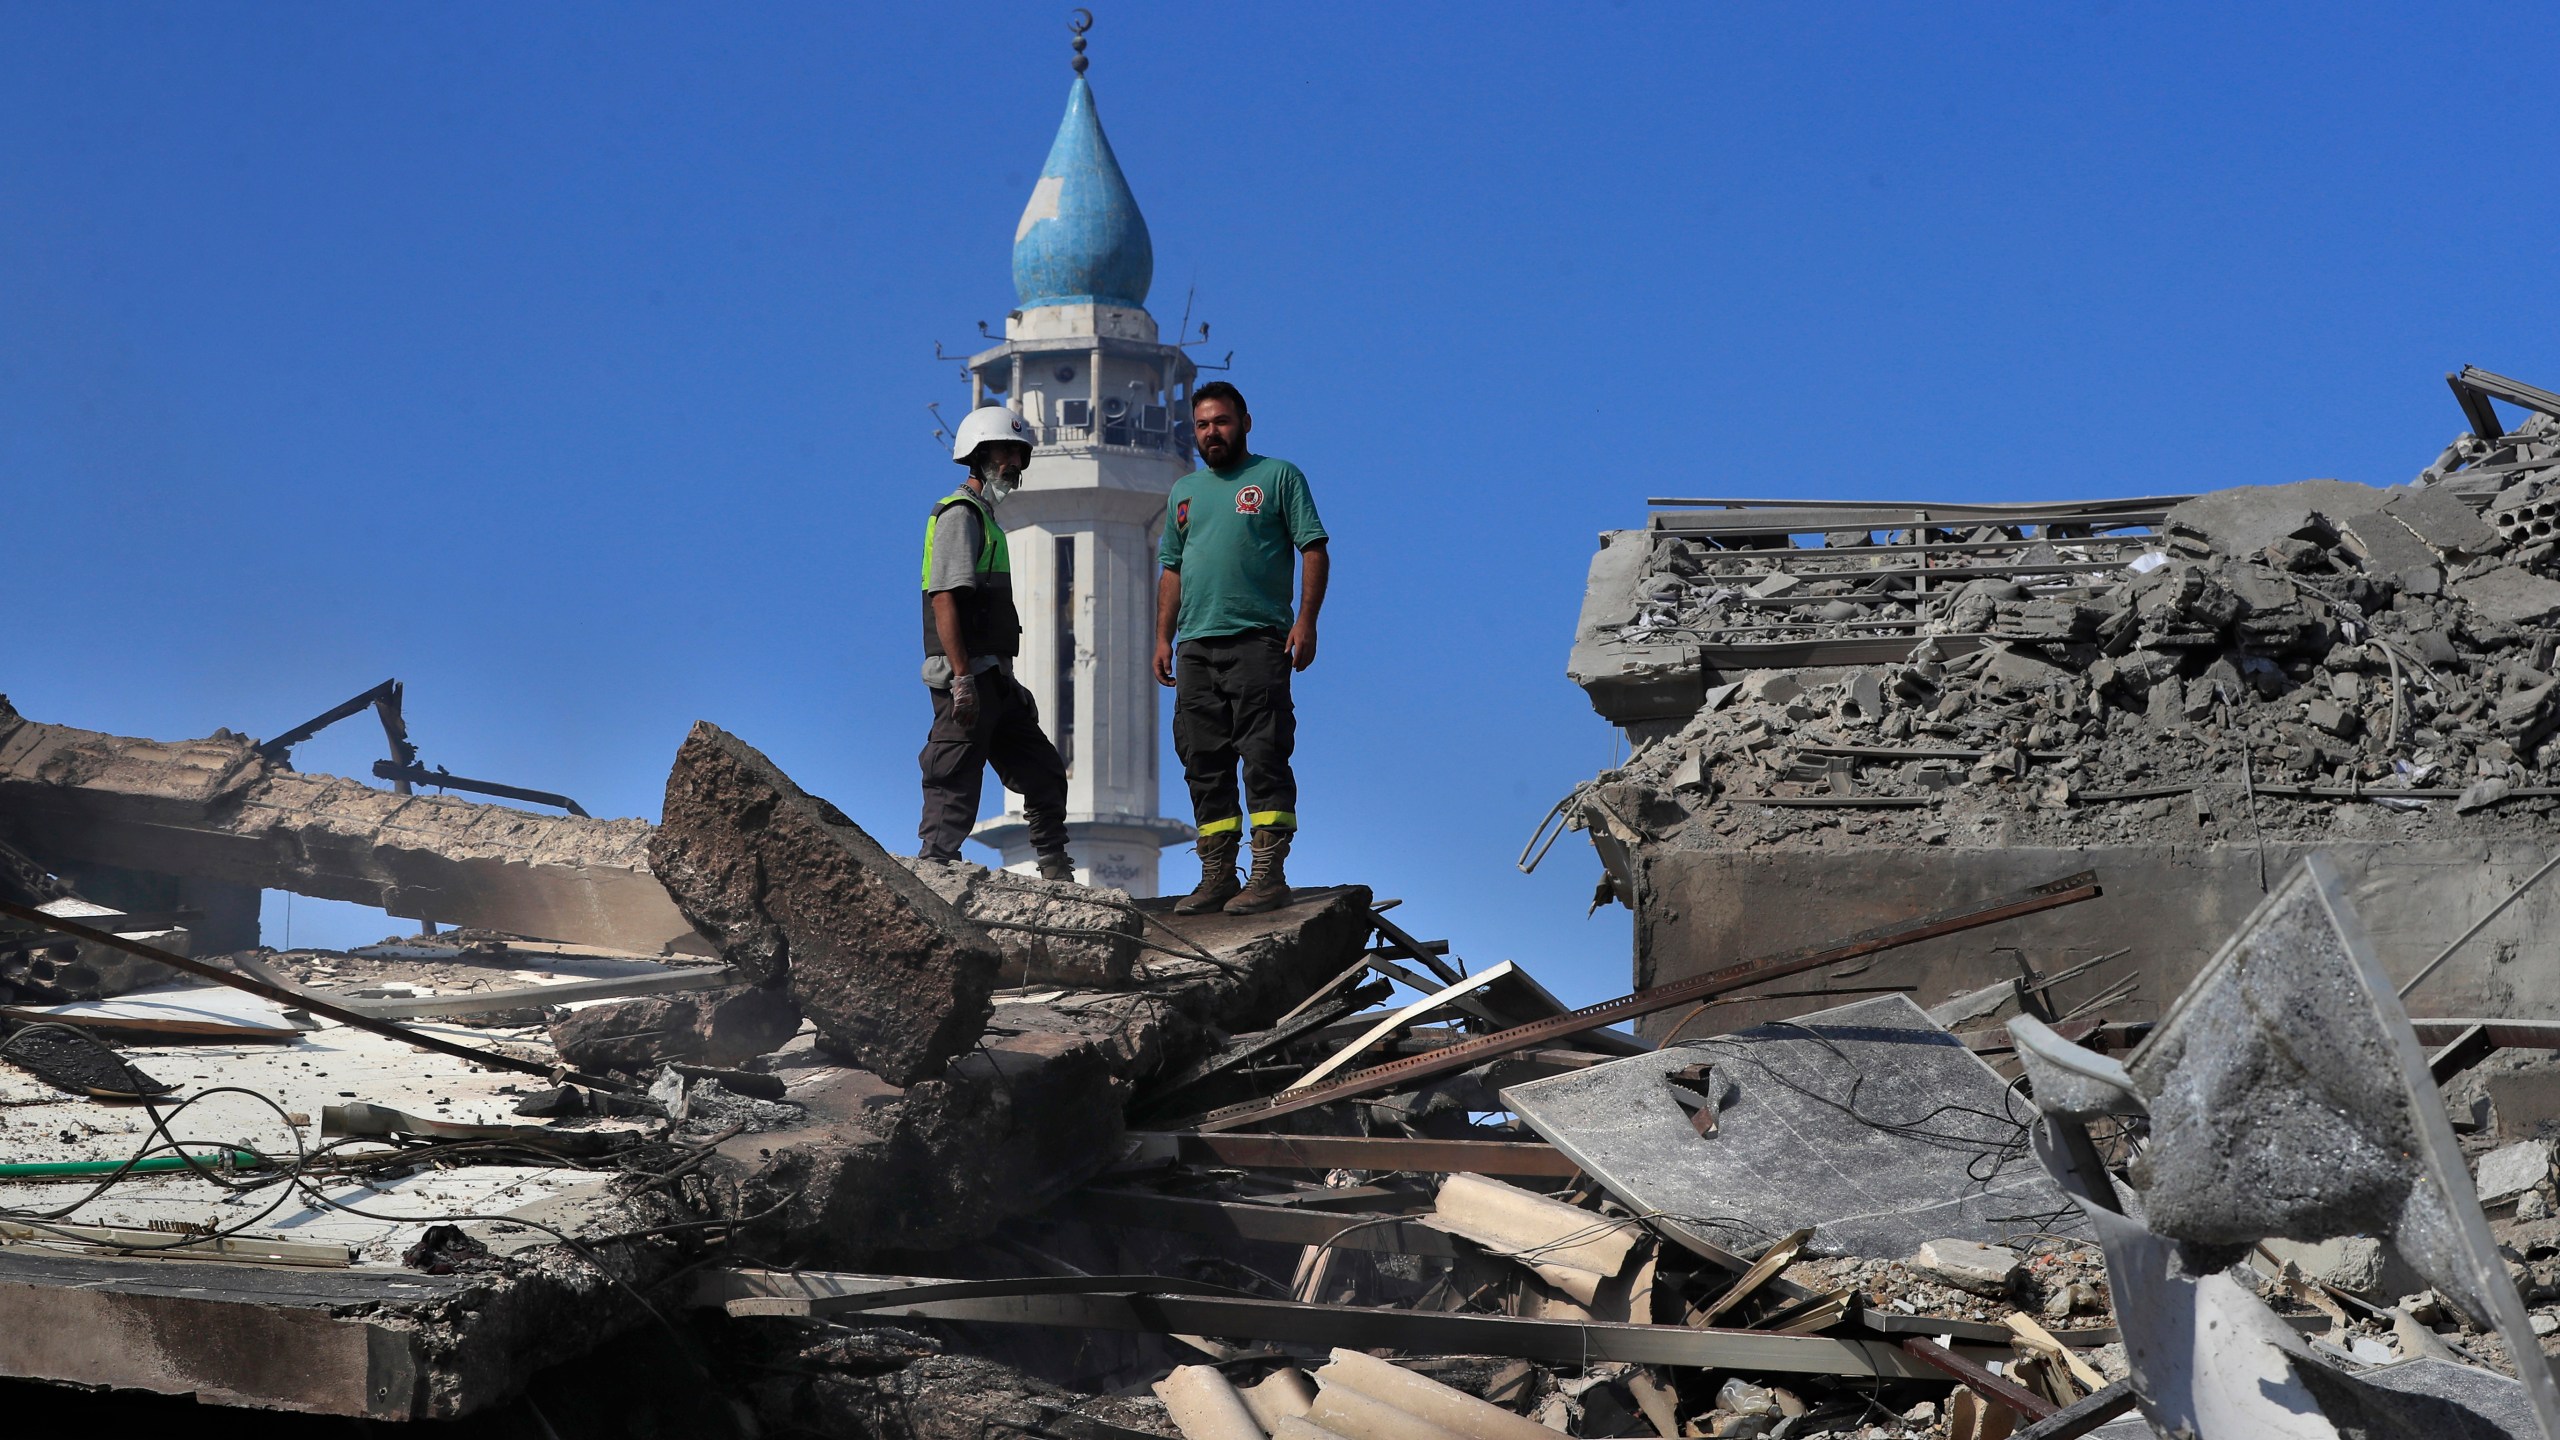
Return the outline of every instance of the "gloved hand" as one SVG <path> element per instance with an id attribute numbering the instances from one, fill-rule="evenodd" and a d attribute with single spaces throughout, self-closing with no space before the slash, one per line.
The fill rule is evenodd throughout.
<path id="1" fill-rule="evenodd" d="M 961 727 L 973 731 L 979 718 L 979 699 L 975 676 L 963 674 L 954 676 L 951 685 L 951 692 L 954 718 Z"/>

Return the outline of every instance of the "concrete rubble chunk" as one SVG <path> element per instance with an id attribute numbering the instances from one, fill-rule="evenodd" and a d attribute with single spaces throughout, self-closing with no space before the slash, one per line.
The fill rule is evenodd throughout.
<path id="1" fill-rule="evenodd" d="M 2456 580 L 2452 586 L 2453 594 L 2469 607 L 2492 621 L 2508 624 L 2529 624 L 2544 621 L 2560 613 L 2560 583 L 2511 566 Z"/>
<path id="2" fill-rule="evenodd" d="M 2280 485 L 2231 487 L 2185 501 L 2167 511 L 2163 528 L 2171 537 L 2191 539 L 2222 555 L 2248 555 L 2314 528 L 2323 516 L 2370 512 L 2385 500 L 2386 493 L 2373 487 L 2331 479 L 2314 479 Z"/>
<path id="3" fill-rule="evenodd" d="M 2350 545 L 2363 560 L 2368 573 L 2382 576 L 2405 576 L 2435 569 L 2441 557 L 2388 509 L 2380 509 L 2344 518 L 2339 524 Z"/>
<path id="4" fill-rule="evenodd" d="M 2514 1199 L 2544 1183 L 2551 1176 L 2551 1148 L 2541 1140 L 2524 1140 L 2496 1149 L 2480 1158 L 2474 1176 L 2482 1204 L 2493 1204 Z"/>
<path id="5" fill-rule="evenodd" d="M 2394 1258 L 2386 1246 L 2372 1237 L 2351 1236 L 2311 1242 L 2271 1238 L 2260 1243 L 2275 1260 L 2293 1265 L 2306 1279 L 2379 1302 L 2419 1284 L 2413 1272 Z"/>
<path id="6" fill-rule="evenodd" d="M 2502 545 L 2496 530 L 2468 505 L 2439 486 L 2398 492 L 2384 508 L 2432 548 L 2447 555 L 2476 555 L 2496 552 Z"/>
<path id="7" fill-rule="evenodd" d="M 1992 659 L 1983 669 L 1981 678 L 1987 683 L 2003 689 L 2018 690 L 2041 688 L 2068 681 L 2068 672 L 2025 650 L 2012 646 L 2003 646 L 1993 653 Z"/>
<path id="8" fill-rule="evenodd" d="M 734 986 L 712 991 L 611 1001 L 570 1010 L 549 1025 L 551 1037 L 562 1058 L 581 1070 L 619 1069 L 637 1072 L 671 1060 L 728 1068 L 781 1047 L 798 1029 L 801 1014 L 784 990 L 759 986 Z"/>
<path id="9" fill-rule="evenodd" d="M 1995 1297 L 2007 1295 L 2021 1262 L 2017 1253 L 2006 1247 L 1959 1239 L 1945 1238 L 1924 1242 L 1906 1263 L 1943 1281 L 1976 1294 Z"/>
<path id="10" fill-rule="evenodd" d="M 900 1086 L 939 1074 L 978 1039 L 990 1013 L 1001 956 L 991 938 L 832 805 L 802 789 L 761 753 L 709 722 L 697 722 L 680 749 L 669 777 L 662 822 L 650 839 L 651 864 L 677 906 L 728 962 L 764 984 L 781 983 L 817 1026 L 821 1046 Z"/>
<path id="11" fill-rule="evenodd" d="M 925 885 L 987 931 L 1004 958 L 999 982 L 1006 985 L 1063 984 L 1117 988 L 1130 982 L 1145 926 L 1137 911 L 1112 893 L 1068 882 L 1052 881 L 963 863 L 953 864 L 899 857 Z"/>

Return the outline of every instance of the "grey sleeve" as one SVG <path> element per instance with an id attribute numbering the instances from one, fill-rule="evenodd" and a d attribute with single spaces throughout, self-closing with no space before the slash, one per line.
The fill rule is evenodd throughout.
<path id="1" fill-rule="evenodd" d="M 934 542 L 924 588 L 930 593 L 968 588 L 977 584 L 977 560 L 982 541 L 982 526 L 976 509 L 970 504 L 955 504 L 941 512 L 934 530 Z"/>

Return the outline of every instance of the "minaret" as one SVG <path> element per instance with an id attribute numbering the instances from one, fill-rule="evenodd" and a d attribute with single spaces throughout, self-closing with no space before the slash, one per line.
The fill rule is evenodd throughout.
<path id="1" fill-rule="evenodd" d="M 1016 670 L 1068 764 L 1070 849 L 1081 881 L 1146 897 L 1157 893 L 1159 851 L 1192 837 L 1189 825 L 1158 816 L 1158 687 L 1152 676 L 1157 545 L 1170 486 L 1193 467 L 1187 403 L 1196 368 L 1178 346 L 1159 343 L 1157 324 L 1144 307 L 1154 264 L 1146 224 L 1098 120 L 1079 23 L 1066 113 L 1016 231 L 1011 268 L 1017 297 L 1002 343 L 969 358 L 973 404 L 1004 403 L 1030 422 L 1039 441 L 1020 488 L 997 511 L 1008 538 L 1023 635 Z M 1028 869 L 1033 858 L 1018 808 L 976 828 L 972 838 L 1001 850 L 1006 867 Z"/>

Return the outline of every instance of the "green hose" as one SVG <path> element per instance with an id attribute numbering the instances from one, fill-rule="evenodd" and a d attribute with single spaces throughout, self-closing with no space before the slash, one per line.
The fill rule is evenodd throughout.
<path id="1" fill-rule="evenodd" d="M 126 1162 L 110 1160 L 56 1162 L 0 1163 L 0 1179 L 60 1177 L 103 1176 L 126 1168 Z M 189 1158 L 177 1155 L 160 1155 L 146 1158 L 131 1164 L 127 1173 L 163 1172 L 190 1168 Z M 251 1168 L 260 1163 L 259 1156 L 246 1150 L 224 1149 L 216 1156 L 197 1156 L 194 1165 L 219 1164 L 225 1158 L 235 1168 Z"/>

